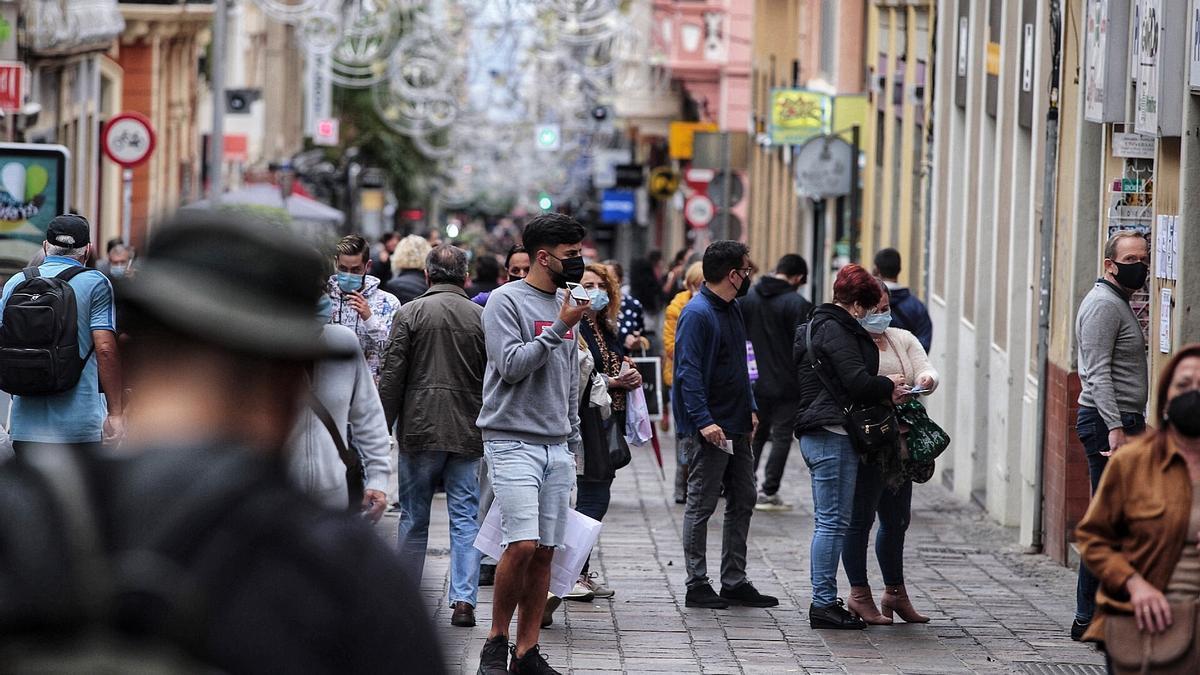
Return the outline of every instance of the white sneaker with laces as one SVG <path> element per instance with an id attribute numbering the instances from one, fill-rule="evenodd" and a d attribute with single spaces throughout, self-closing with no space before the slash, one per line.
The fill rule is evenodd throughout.
<path id="1" fill-rule="evenodd" d="M 577 582 L 569 593 L 562 598 L 565 600 L 583 602 L 589 602 L 594 599 L 595 594 L 591 589 L 579 582 Z"/>

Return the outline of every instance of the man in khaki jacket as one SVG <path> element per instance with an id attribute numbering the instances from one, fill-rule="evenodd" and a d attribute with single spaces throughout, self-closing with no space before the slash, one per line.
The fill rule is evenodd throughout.
<path id="1" fill-rule="evenodd" d="M 420 579 L 426 552 L 431 501 L 438 482 L 445 486 L 451 534 L 451 578 L 449 601 L 453 611 L 451 623 L 456 626 L 474 627 L 479 571 L 479 553 L 475 548 L 479 492 L 478 469 L 484 446 L 475 421 L 480 412 L 486 356 L 481 307 L 472 302 L 463 289 L 467 278 L 467 258 L 464 250 L 441 244 L 427 255 L 425 273 L 430 289 L 400 309 L 394 321 L 380 380 L 380 390 L 387 426 L 395 429 L 399 452 L 397 472 L 400 491 L 399 551 L 415 577 Z"/>

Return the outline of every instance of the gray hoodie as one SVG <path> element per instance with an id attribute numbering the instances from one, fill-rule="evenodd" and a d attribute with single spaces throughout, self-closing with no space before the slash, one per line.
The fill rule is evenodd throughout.
<path id="1" fill-rule="evenodd" d="M 315 395 L 326 407 L 346 440 L 345 430 L 349 430 L 353 440 L 353 446 L 361 453 L 366 477 L 364 488 L 386 492 L 391 471 L 390 456 L 390 434 L 386 426 L 383 408 L 365 359 L 360 353 L 353 358 L 319 361 L 314 367 L 313 386 Z M 289 472 L 294 484 L 322 504 L 330 508 L 344 510 L 347 506 L 346 470 L 329 431 L 307 404 L 301 410 L 287 445 Z M 345 326 L 329 324 L 323 327 L 323 340 L 339 346 L 358 346 L 358 339 L 354 331 Z"/>
<path id="2" fill-rule="evenodd" d="M 540 445 L 568 443 L 572 452 L 580 451 L 578 407 L 578 384 L 580 376 L 576 342 L 577 331 L 558 320 L 558 314 L 562 301 L 559 294 L 545 293 L 522 280 L 506 284 L 493 291 L 483 312 L 483 325 L 486 343 L 487 363 L 484 375 L 483 404 L 477 423 L 484 440 L 517 440 Z"/>

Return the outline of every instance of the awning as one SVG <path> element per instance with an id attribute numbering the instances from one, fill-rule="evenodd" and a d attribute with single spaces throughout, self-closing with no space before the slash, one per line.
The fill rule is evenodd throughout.
<path id="1" fill-rule="evenodd" d="M 27 46 L 36 55 L 56 55 L 107 48 L 124 31 L 125 23 L 116 0 L 22 0 L 22 12 L 26 22 Z"/>

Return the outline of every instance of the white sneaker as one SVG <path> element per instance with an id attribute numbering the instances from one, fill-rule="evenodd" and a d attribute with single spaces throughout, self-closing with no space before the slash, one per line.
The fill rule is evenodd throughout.
<path id="1" fill-rule="evenodd" d="M 597 580 L 597 572 L 592 572 L 587 575 L 581 575 L 578 583 L 592 591 L 595 598 L 604 599 L 615 597 L 615 591 L 605 586 Z"/>
<path id="2" fill-rule="evenodd" d="M 594 599 L 595 593 L 589 588 L 578 582 L 577 582 L 569 593 L 563 597 L 564 600 L 584 602 L 589 602 Z"/>
<path id="3" fill-rule="evenodd" d="M 784 502 L 779 494 L 768 495 L 759 491 L 757 498 L 755 509 L 762 511 L 780 511 L 791 510 L 793 506 Z"/>

